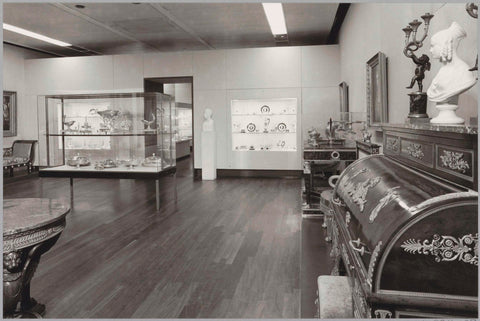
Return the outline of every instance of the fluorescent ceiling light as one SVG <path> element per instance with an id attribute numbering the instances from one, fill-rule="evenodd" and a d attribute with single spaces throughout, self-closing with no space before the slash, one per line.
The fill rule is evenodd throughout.
<path id="1" fill-rule="evenodd" d="M 26 30 L 15 26 L 4 23 L 3 24 L 3 28 L 10 31 L 14 32 L 30 37 L 47 42 L 60 46 L 65 47 L 72 46 L 72 44 L 71 44 L 54 39 L 48 37 L 43 35 Z"/>
<path id="2" fill-rule="evenodd" d="M 282 5 L 281 3 L 262 3 L 265 13 L 271 29 L 273 35 L 280 35 L 287 34 L 286 26 L 285 21 Z"/>

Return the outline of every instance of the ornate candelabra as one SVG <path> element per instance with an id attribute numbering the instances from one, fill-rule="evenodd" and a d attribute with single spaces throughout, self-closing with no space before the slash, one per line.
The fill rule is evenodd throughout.
<path id="1" fill-rule="evenodd" d="M 474 3 L 467 3 L 466 6 L 466 10 L 470 16 L 476 19 L 478 18 L 478 5 Z M 478 70 L 478 53 L 477 55 L 476 62 L 474 67 L 470 68 L 469 71 L 473 71 Z"/>
<path id="2" fill-rule="evenodd" d="M 427 93 L 422 92 L 423 88 L 422 82 L 425 77 L 425 71 L 430 70 L 430 60 L 427 55 L 423 54 L 418 58 L 415 54 L 416 51 L 423 46 L 423 41 L 427 38 L 430 21 L 434 15 L 426 13 L 420 17 L 424 20 L 424 35 L 417 41 L 417 31 L 422 22 L 416 19 L 410 22 L 408 26 L 402 29 L 405 34 L 405 44 L 404 53 L 406 57 L 411 58 L 416 65 L 415 74 L 412 78 L 410 84 L 407 88 L 413 88 L 416 81 L 420 90 L 408 94 L 410 97 L 410 112 L 408 116 L 410 118 L 429 118 L 426 112 L 427 104 Z"/>

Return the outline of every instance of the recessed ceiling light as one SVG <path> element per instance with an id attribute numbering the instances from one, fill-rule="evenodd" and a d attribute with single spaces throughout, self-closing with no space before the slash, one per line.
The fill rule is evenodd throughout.
<path id="1" fill-rule="evenodd" d="M 75 7 L 80 9 L 84 9 L 85 7 L 86 6 L 82 5 L 77 4 L 76 6 L 75 4 Z"/>
<path id="2" fill-rule="evenodd" d="M 285 21 L 282 4 L 280 3 L 262 3 L 265 13 L 273 35 L 282 35 L 287 34 L 287 31 Z"/>
<path id="3" fill-rule="evenodd" d="M 71 44 L 54 39 L 28 30 L 11 25 L 4 23 L 3 24 L 3 29 L 18 33 L 26 36 L 40 40 L 60 46 L 65 47 L 72 46 L 72 44 Z"/>

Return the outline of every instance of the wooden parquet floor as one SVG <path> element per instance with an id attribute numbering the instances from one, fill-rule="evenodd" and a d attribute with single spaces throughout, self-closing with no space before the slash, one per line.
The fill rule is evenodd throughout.
<path id="1" fill-rule="evenodd" d="M 301 179 L 230 178 L 213 181 L 199 181 L 192 178 L 191 161 L 187 159 L 179 163 L 176 177 L 165 177 L 161 182 L 161 209 L 157 213 L 155 209 L 154 181 L 107 179 L 74 179 L 74 208 L 68 216 L 66 228 L 56 245 L 43 256 L 31 284 L 32 296 L 46 305 L 46 318 L 300 318 L 301 204 Z M 43 178 L 31 175 L 26 178 L 4 182 L 4 198 L 40 197 L 69 199 L 69 179 Z"/>

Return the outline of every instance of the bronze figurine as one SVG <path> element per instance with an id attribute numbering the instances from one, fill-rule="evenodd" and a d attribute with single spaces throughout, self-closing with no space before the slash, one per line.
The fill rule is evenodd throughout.
<path id="1" fill-rule="evenodd" d="M 418 83 L 419 91 L 420 92 L 422 92 L 423 88 L 423 86 L 422 82 L 425 77 L 425 72 L 426 70 L 430 70 L 431 64 L 429 61 L 429 57 L 428 56 L 424 54 L 419 58 L 413 53 L 412 52 L 411 58 L 413 61 L 417 66 L 415 70 L 415 74 L 412 78 L 411 81 L 410 86 L 406 87 L 407 88 L 413 88 L 415 81 Z"/>

